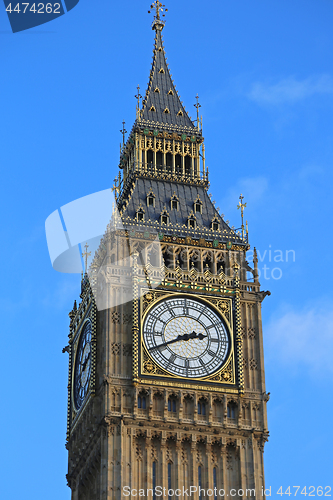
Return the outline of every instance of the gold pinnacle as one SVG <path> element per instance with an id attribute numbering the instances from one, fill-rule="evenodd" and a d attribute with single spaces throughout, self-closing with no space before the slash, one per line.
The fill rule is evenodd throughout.
<path id="1" fill-rule="evenodd" d="M 239 204 L 237 205 L 237 209 L 241 209 L 242 229 L 242 239 L 244 239 L 244 222 L 243 218 L 244 214 L 244 208 L 248 205 L 245 203 L 243 204 L 242 202 L 244 198 L 242 194 L 241 194 L 239 198 L 240 200 Z"/>
<path id="2" fill-rule="evenodd" d="M 197 111 L 197 126 L 198 132 L 200 128 L 199 113 L 199 109 L 201 106 L 199 102 L 199 97 L 197 93 L 196 97 L 196 101 L 197 101 L 195 105 L 194 103 L 194 107 L 196 107 Z"/>
<path id="3" fill-rule="evenodd" d="M 140 98 L 142 98 L 142 95 L 140 93 L 140 87 L 138 84 L 137 89 L 137 95 L 136 93 L 135 97 L 137 100 L 137 117 L 139 120 L 140 116 Z"/>

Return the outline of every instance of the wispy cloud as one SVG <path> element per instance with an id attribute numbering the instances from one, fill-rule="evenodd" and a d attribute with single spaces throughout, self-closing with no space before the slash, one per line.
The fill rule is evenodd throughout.
<path id="1" fill-rule="evenodd" d="M 256 177 L 248 177 L 240 178 L 236 185 L 230 188 L 223 198 L 218 198 L 218 205 L 223 208 L 227 219 L 233 215 L 239 216 L 238 215 L 236 207 L 239 202 L 239 197 L 242 192 L 246 200 L 245 201 L 248 205 L 253 207 L 259 202 L 261 202 L 262 198 L 266 193 L 268 188 L 268 179 L 263 176 L 258 176 Z"/>
<path id="2" fill-rule="evenodd" d="M 333 309 L 332 304 L 327 304 L 326 308 L 313 306 L 313 308 L 300 310 L 291 309 L 283 313 L 278 317 L 274 317 L 266 327 L 265 334 L 269 353 L 274 353 L 275 359 L 294 368 L 307 368 L 311 374 L 318 375 L 325 375 L 333 373 L 333 366 L 332 362 L 333 354 Z"/>
<path id="3" fill-rule="evenodd" d="M 260 104 L 269 105 L 277 105 L 285 103 L 294 103 L 317 94 L 333 94 L 333 78 L 329 75 L 322 75 L 312 76 L 302 80 L 298 80 L 292 76 L 281 80 L 275 83 L 261 82 L 255 82 L 247 96 L 252 100 Z"/>

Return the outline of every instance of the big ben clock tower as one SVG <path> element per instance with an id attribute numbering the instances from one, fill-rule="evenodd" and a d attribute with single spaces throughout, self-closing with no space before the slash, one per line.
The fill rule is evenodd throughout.
<path id="1" fill-rule="evenodd" d="M 263 450 L 268 437 L 266 411 L 267 396 L 265 389 L 261 303 L 267 293 L 260 290 L 255 250 L 253 268 L 247 263 L 248 236 L 243 223 L 239 231 L 230 228 L 217 211 L 207 192 L 209 184 L 205 160 L 204 140 L 198 113 L 196 123 L 191 120 L 179 98 L 167 64 L 162 38 L 164 6 L 157 0 L 152 6 L 156 11 L 152 27 L 155 32 L 153 59 L 147 90 L 141 104 L 139 88 L 136 121 L 121 151 L 119 180 L 114 189 L 116 200 L 113 216 L 88 271 L 82 280 L 80 300 L 70 313 L 67 449 L 69 454 L 68 483 L 72 491 L 72 500 L 117 500 L 125 498 L 184 498 L 189 495 L 196 499 L 231 496 L 237 499 L 264 498 Z M 238 204 L 243 214 L 243 197 Z"/>

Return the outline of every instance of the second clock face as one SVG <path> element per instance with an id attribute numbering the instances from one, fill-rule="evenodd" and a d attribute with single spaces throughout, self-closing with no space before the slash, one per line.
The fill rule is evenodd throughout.
<path id="1" fill-rule="evenodd" d="M 84 325 L 79 341 L 75 365 L 74 378 L 74 400 L 77 411 L 81 406 L 88 392 L 91 373 L 91 322 L 89 319 Z"/>
<path id="2" fill-rule="evenodd" d="M 229 350 L 229 337 L 221 317 L 210 307 L 195 299 L 179 297 L 166 299 L 155 305 L 147 314 L 143 327 L 143 338 L 146 349 L 159 366 L 172 374 L 187 378 L 201 378 L 212 374 L 218 370 L 225 361 Z"/>

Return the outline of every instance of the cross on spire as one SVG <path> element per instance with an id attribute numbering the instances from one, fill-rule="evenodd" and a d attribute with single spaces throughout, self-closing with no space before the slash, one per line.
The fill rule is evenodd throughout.
<path id="1" fill-rule="evenodd" d="M 164 22 L 161 18 L 160 16 L 160 12 L 168 11 L 164 4 L 163 4 L 158 0 L 156 0 L 151 4 L 150 9 L 154 10 L 155 8 L 156 12 L 156 13 L 154 17 L 153 28 L 153 29 L 157 29 L 162 30 L 164 26 Z M 163 13 L 161 17 L 165 17 L 165 14 Z M 151 10 L 149 10 L 148 13 L 151 13 Z"/>
<path id="2" fill-rule="evenodd" d="M 197 129 L 199 130 L 200 125 L 199 116 L 199 109 L 201 106 L 199 102 L 199 97 L 197 92 L 196 98 L 196 102 L 197 101 L 195 105 L 194 103 L 194 107 L 196 107 L 197 111 Z"/>
<path id="3" fill-rule="evenodd" d="M 82 253 L 82 256 L 85 260 L 85 273 L 87 273 L 87 265 L 88 257 L 91 256 L 91 252 L 89 252 L 87 251 L 89 247 L 90 246 L 86 243 L 84 247 L 85 248 L 85 252 Z"/>

